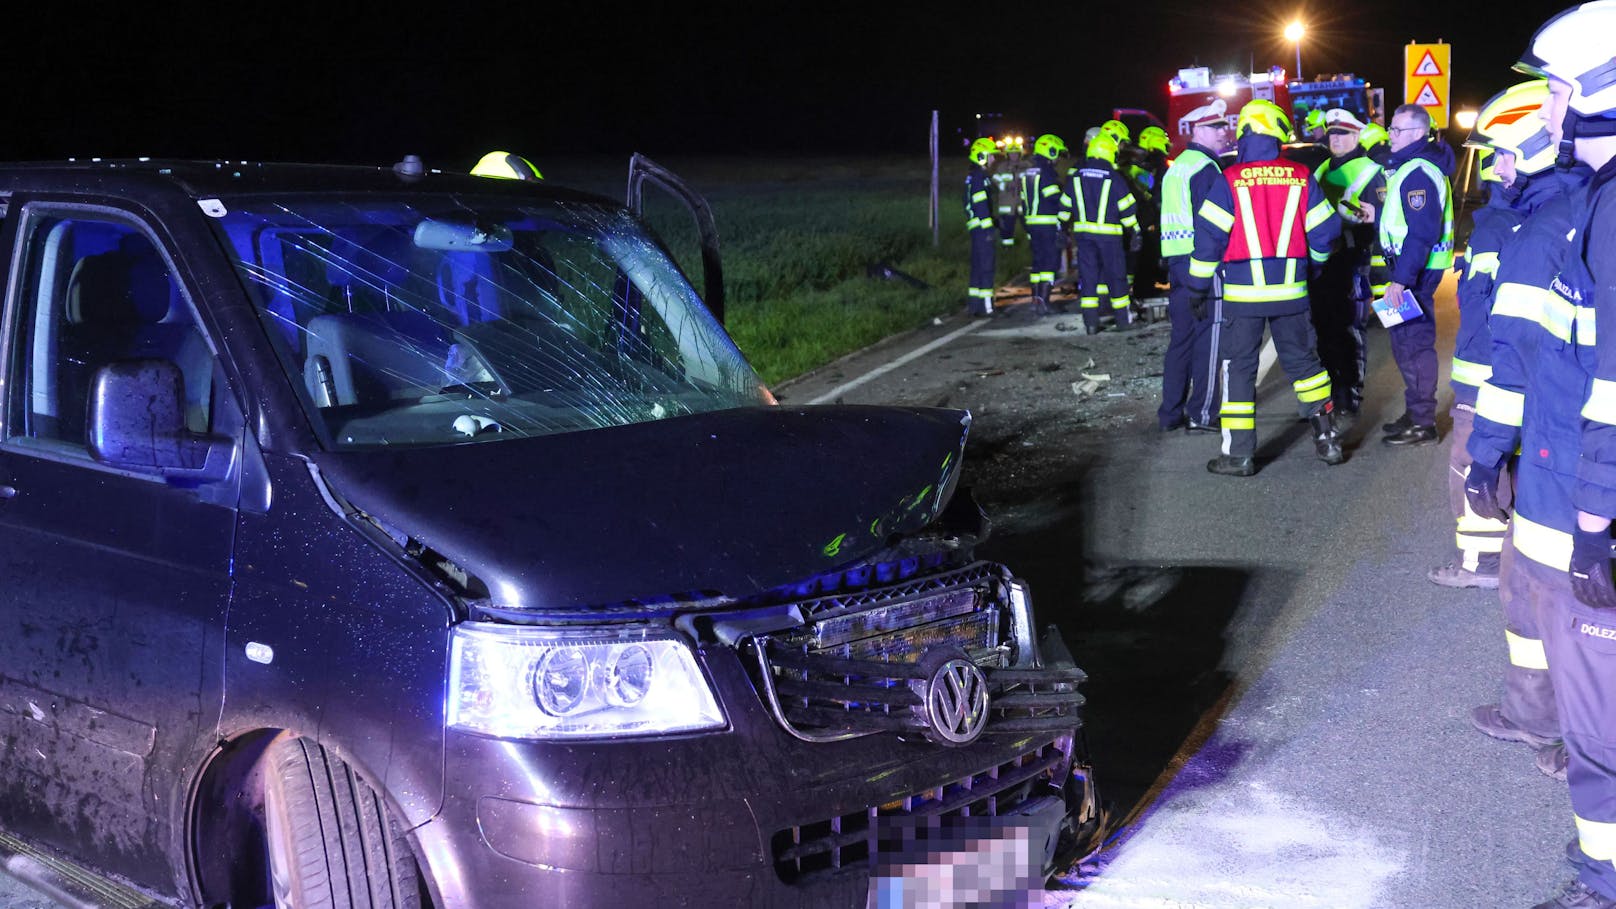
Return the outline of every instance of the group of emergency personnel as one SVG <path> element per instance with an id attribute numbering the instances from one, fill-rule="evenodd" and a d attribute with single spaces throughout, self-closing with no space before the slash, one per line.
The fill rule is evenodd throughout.
<path id="1" fill-rule="evenodd" d="M 1031 247 L 1032 310 L 1037 316 L 1053 313 L 1051 298 L 1064 253 L 1069 252 L 1076 274 L 1078 304 L 1087 332 L 1101 331 L 1106 315 L 1118 329 L 1134 326 L 1135 286 L 1149 293 L 1156 281 L 1154 242 L 1158 234 L 1157 192 L 1167 167 L 1168 135 L 1159 127 L 1146 127 L 1135 145 L 1125 124 L 1113 119 L 1087 134 L 1082 157 L 1069 161 L 1066 141 L 1051 133 L 1035 139 L 1030 157 L 1023 157 L 1023 140 L 1015 135 L 1000 141 L 981 137 L 969 145 L 964 207 L 972 247 L 967 310 L 970 315 L 993 315 L 997 248 L 1014 244 L 1017 223 L 1025 227 Z"/>

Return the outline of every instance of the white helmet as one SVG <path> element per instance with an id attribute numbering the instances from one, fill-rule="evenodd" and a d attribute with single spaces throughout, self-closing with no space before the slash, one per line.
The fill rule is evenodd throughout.
<path id="1" fill-rule="evenodd" d="M 1616 61 L 1613 57 L 1612 40 L 1616 33 L 1616 0 L 1595 0 L 1565 10 L 1542 25 L 1532 38 L 1527 51 L 1514 68 L 1533 75 L 1554 78 L 1570 86 L 1571 94 L 1565 132 L 1565 138 L 1616 135 Z M 1590 121 L 1607 121 L 1596 125 Z"/>

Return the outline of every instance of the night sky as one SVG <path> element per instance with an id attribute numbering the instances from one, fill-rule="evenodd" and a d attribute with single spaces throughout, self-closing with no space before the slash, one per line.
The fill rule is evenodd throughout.
<path id="1" fill-rule="evenodd" d="M 1180 67 L 1198 63 L 1220 70 L 1277 64 L 1293 69 L 1294 52 L 1279 31 L 1293 17 L 1309 25 L 1301 52 L 1306 72 L 1356 71 L 1401 98 L 1401 45 L 1410 39 L 1453 43 L 1456 101 L 1474 105 L 1518 78 L 1508 71 L 1538 24 L 1565 4 L 1520 2 L 1502 27 L 1478 15 L 1495 5 L 1384 0 L 1332 3 L 1228 3 L 1152 0 L 1108 4 L 1020 2 L 982 5 L 966 17 L 947 14 L 952 4 L 865 3 L 669 5 L 635 12 L 627 5 L 541 4 L 444 4 L 436 15 L 407 14 L 418 5 L 333 3 L 197 6 L 182 14 L 156 4 L 72 5 L 74 13 L 8 10 L 6 159 L 136 155 L 388 163 L 411 151 L 438 167 L 466 166 L 488 148 L 507 148 L 535 159 L 591 153 L 923 153 L 930 110 L 940 108 L 945 135 L 966 124 L 977 110 L 1002 112 L 1031 129 L 1073 136 L 1119 105 L 1165 111 L 1165 82 Z"/>

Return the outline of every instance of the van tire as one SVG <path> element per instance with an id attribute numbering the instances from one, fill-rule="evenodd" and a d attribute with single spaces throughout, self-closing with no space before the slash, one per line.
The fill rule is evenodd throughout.
<path id="1" fill-rule="evenodd" d="M 421 909 L 420 873 L 409 846 L 378 794 L 345 763 L 329 754 L 322 746 L 301 737 L 281 737 L 268 748 L 264 795 L 265 829 L 273 900 L 277 909 Z"/>

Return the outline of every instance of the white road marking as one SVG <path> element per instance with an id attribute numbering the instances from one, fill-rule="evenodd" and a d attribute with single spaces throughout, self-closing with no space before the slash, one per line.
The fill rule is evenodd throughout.
<path id="1" fill-rule="evenodd" d="M 867 382 L 894 370 L 958 338 L 987 324 L 986 319 L 977 319 L 958 329 L 839 386 L 808 401 L 808 405 L 817 405 L 833 401 L 847 392 Z"/>

